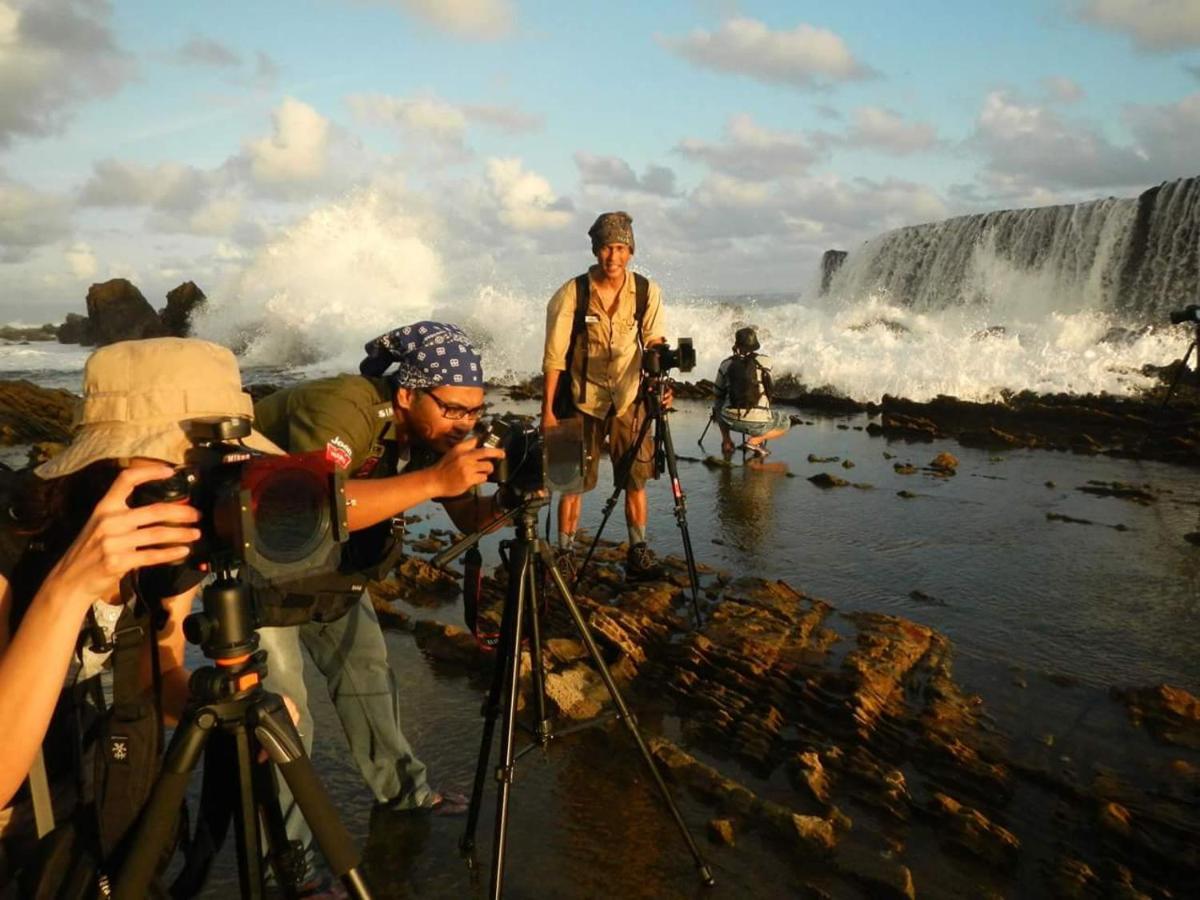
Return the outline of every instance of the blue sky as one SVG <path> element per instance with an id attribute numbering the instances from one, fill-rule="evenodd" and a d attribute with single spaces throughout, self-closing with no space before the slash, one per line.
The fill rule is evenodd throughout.
<path id="1" fill-rule="evenodd" d="M 247 274 L 295 229 L 336 210 L 349 225 L 330 238 L 353 241 L 372 230 L 419 243 L 436 263 L 427 288 L 434 298 L 491 284 L 538 295 L 587 263 L 586 227 L 600 210 L 624 207 L 634 215 L 639 264 L 676 293 L 708 293 L 804 289 L 824 248 L 853 246 L 887 228 L 975 211 L 1135 194 L 1158 181 L 1200 173 L 1200 0 L 1043 0 L 1039 2 L 683 2 L 576 4 L 498 0 L 318 0 L 176 3 L 88 0 L 0 0 L 0 317 L 41 321 L 80 308 L 88 283 L 118 276 L 134 279 L 153 304 L 174 284 L 191 277 L 210 293 L 237 293 Z M 384 254 L 387 241 L 363 241 Z"/>

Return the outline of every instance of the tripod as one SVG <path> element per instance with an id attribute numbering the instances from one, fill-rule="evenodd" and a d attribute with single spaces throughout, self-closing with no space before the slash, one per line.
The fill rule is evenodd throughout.
<path id="1" fill-rule="evenodd" d="M 694 619 L 697 629 L 702 625 L 699 604 L 699 579 L 686 516 L 686 495 L 682 489 L 678 473 L 677 460 L 667 415 L 665 394 L 671 382 L 664 374 L 647 375 L 643 381 L 639 401 L 646 405 L 646 414 L 634 442 L 617 463 L 614 472 L 615 489 L 605 503 L 601 522 L 573 581 L 573 587 L 578 585 L 596 549 L 621 493 L 626 490 L 637 453 L 653 424 L 655 428 L 653 436 L 655 477 L 661 474 L 664 464 L 670 477 L 676 524 L 680 529 L 689 578 Z"/>
<path id="2" fill-rule="evenodd" d="M 495 774 L 498 785 L 490 890 L 493 900 L 502 897 L 510 797 L 516 761 L 536 746 L 546 747 L 552 740 L 616 718 L 625 723 L 698 869 L 703 884 L 712 886 L 715 882 L 645 742 L 608 669 L 563 576 L 556 567 L 550 545 L 537 535 L 538 510 L 549 502 L 543 497 L 528 497 L 504 518 L 515 519 L 516 539 L 509 543 L 508 584 L 493 675 L 485 708 L 485 720 L 465 832 L 459 844 L 465 854 L 472 855 L 496 722 L 501 712 L 500 759 Z M 542 574 L 549 574 L 612 700 L 617 712 L 555 731 L 547 714 L 544 665 L 542 660 L 539 588 Z M 532 731 L 536 741 L 516 751 L 517 709 L 520 681 L 522 639 L 528 634 L 530 643 L 535 724 Z M 433 565 L 442 566 L 478 542 L 482 533 L 465 538 L 433 559 Z"/>
<path id="3" fill-rule="evenodd" d="M 220 567 L 215 580 L 203 590 L 203 612 L 189 616 L 184 623 L 185 636 L 216 664 L 198 669 L 190 678 L 190 699 L 163 760 L 163 766 L 139 822 L 133 847 L 118 875 L 113 896 L 119 900 L 144 900 L 159 862 L 174 833 L 173 827 L 191 775 L 211 737 L 219 730 L 229 733 L 236 747 L 237 809 L 234 815 L 241 895 L 249 899 L 263 896 L 263 836 L 258 825 L 261 814 L 270 861 L 281 885 L 292 885 L 303 870 L 300 848 L 288 843 L 270 767 L 257 761 L 258 751 L 263 748 L 285 778 L 328 863 L 354 898 L 369 898 L 370 893 L 359 872 L 360 856 L 315 772 L 280 696 L 262 688 L 267 653 L 258 650 L 248 590 L 231 567 Z"/>
<path id="4" fill-rule="evenodd" d="M 1188 347 L 1182 360 L 1173 377 L 1160 407 L 1160 411 L 1165 410 L 1184 373 L 1187 369 L 1188 361 L 1194 351 L 1196 351 L 1198 361 L 1200 361 L 1200 320 L 1196 326 L 1196 335 Z"/>

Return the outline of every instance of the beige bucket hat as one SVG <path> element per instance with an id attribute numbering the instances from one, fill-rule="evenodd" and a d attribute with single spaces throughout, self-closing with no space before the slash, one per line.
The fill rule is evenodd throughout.
<path id="1" fill-rule="evenodd" d="M 94 351 L 85 364 L 83 379 L 83 401 L 76 415 L 71 442 L 63 451 L 36 469 L 34 473 L 45 480 L 68 475 L 101 460 L 142 457 L 180 464 L 191 445 L 184 427 L 187 421 L 207 417 L 239 417 L 253 420 L 253 401 L 243 390 L 236 358 L 229 349 L 207 341 L 183 338 L 155 338 L 114 343 Z M 278 455 L 284 451 L 254 430 L 243 442 L 251 448 Z"/>

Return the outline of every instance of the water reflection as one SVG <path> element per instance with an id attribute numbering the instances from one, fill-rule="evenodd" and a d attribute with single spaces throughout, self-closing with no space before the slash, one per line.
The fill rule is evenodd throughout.
<path id="1" fill-rule="evenodd" d="M 779 482 L 788 476 L 788 466 L 782 462 L 755 462 L 744 465 L 733 464 L 719 468 L 717 474 L 715 511 L 723 541 L 755 559 L 760 559 L 772 542 L 768 540 L 775 521 L 774 504 Z"/>

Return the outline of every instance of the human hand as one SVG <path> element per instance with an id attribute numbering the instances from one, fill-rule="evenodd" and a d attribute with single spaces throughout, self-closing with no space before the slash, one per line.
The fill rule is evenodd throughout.
<path id="1" fill-rule="evenodd" d="M 438 492 L 435 496 L 450 497 L 457 497 L 473 487 L 485 482 L 493 470 L 493 460 L 504 459 L 505 453 L 501 448 L 479 447 L 477 438 L 472 437 L 457 444 L 439 460 L 431 470 L 436 480 Z"/>
<path id="2" fill-rule="evenodd" d="M 117 593 L 121 579 L 132 570 L 182 561 L 191 550 L 190 545 L 201 537 L 200 529 L 190 526 L 199 521 L 200 513 L 185 503 L 157 503 L 131 509 L 127 503 L 129 496 L 138 485 L 170 477 L 174 471 L 170 466 L 156 464 L 125 468 L 118 475 L 108 491 L 97 504 L 80 533 L 46 578 L 43 586 L 62 591 L 71 602 L 78 602 L 82 610 L 99 598 L 107 598 Z"/>
<path id="3" fill-rule="evenodd" d="M 542 413 L 541 422 L 541 428 L 543 433 L 547 430 L 555 427 L 559 424 L 559 420 L 555 415 L 553 411 L 549 409 L 544 409 Z"/>
<path id="4" fill-rule="evenodd" d="M 672 385 L 668 384 L 664 388 L 662 400 L 663 408 L 668 410 L 673 409 L 674 392 Z"/>

